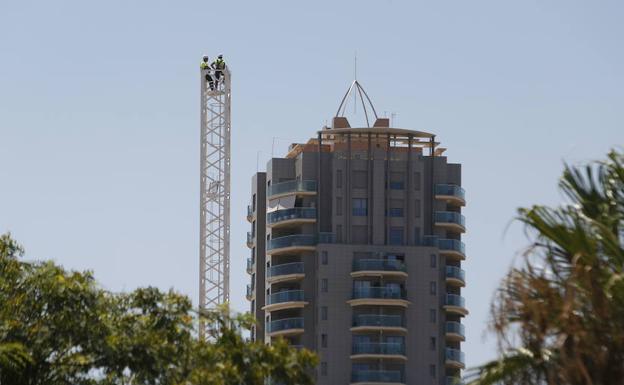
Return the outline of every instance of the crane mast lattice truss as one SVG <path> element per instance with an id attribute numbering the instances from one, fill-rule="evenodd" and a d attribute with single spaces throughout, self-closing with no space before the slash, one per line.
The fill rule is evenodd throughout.
<path id="1" fill-rule="evenodd" d="M 229 69 L 225 67 L 214 91 L 210 88 L 206 77 L 207 73 L 215 79 L 215 70 L 201 70 L 201 120 L 200 207 L 200 312 L 212 311 L 219 305 L 229 301 L 230 239 L 230 168 L 231 154 L 230 149 L 231 117 L 231 79 Z M 216 325 L 207 325 L 200 320 L 200 338 L 210 333 Z"/>

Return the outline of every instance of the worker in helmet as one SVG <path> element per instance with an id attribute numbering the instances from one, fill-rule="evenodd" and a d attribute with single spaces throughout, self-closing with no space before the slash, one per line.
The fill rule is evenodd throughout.
<path id="1" fill-rule="evenodd" d="M 202 71 L 205 75 L 206 82 L 208 83 L 211 90 L 214 90 L 215 87 L 213 78 L 210 74 L 211 66 L 209 63 L 209 59 L 208 56 L 204 55 L 200 64 L 200 67 Z"/>
<path id="2" fill-rule="evenodd" d="M 219 83 L 219 79 L 220 79 L 226 66 L 222 54 L 219 54 L 217 59 L 211 64 L 212 67 L 215 71 L 215 88 L 218 88 Z"/>

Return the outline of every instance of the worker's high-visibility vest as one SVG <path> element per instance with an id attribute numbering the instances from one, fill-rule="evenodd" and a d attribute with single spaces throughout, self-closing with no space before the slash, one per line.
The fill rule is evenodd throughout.
<path id="1" fill-rule="evenodd" d="M 202 70 L 210 68 L 210 67 L 209 63 L 203 61 L 200 63 L 200 67 Z"/>
<path id="2" fill-rule="evenodd" d="M 220 59 L 218 59 L 214 62 L 215 64 L 216 69 L 223 69 L 225 68 L 225 64 L 224 60 Z"/>

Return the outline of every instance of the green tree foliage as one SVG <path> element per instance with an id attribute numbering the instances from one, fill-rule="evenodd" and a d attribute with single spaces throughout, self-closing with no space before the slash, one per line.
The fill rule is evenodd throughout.
<path id="1" fill-rule="evenodd" d="M 268 345 L 247 340 L 242 335 L 254 323 L 249 315 L 231 315 L 227 308 L 205 315 L 207 321 L 220 324 L 219 332 L 208 342 L 197 339 L 196 327 L 198 319 L 188 298 L 172 291 L 163 292 L 155 288 L 143 288 L 130 293 L 114 294 L 100 288 L 90 273 L 68 271 L 50 262 L 27 263 L 18 259 L 24 251 L 8 234 L 0 236 L 0 384 L 23 385 L 65 385 L 74 384 L 128 385 L 141 384 L 177 385 L 226 384 L 264 385 L 266 377 L 283 384 L 313 384 L 311 374 L 317 358 L 310 351 L 292 349 L 284 340 Z"/>
<path id="2" fill-rule="evenodd" d="M 613 150 L 604 161 L 591 163 L 583 167 L 566 167 L 559 186 L 569 201 L 565 206 L 554 208 L 535 206 L 519 210 L 519 220 L 524 224 L 533 241 L 525 253 L 519 267 L 512 268 L 502 283 L 492 305 L 492 326 L 498 336 L 502 357 L 474 370 L 469 377 L 474 384 L 568 384 L 599 385 L 624 384 L 624 155 Z"/>

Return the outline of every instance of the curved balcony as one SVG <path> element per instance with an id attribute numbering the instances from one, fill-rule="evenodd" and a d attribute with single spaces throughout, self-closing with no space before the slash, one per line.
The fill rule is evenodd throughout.
<path id="1" fill-rule="evenodd" d="M 465 368 L 465 354 L 461 350 L 450 348 L 445 348 L 445 358 L 446 358 L 445 362 L 446 366 L 457 369 L 461 369 Z"/>
<path id="2" fill-rule="evenodd" d="M 388 331 L 405 333 L 407 332 L 401 315 L 391 315 L 369 314 L 354 315 L 352 326 L 350 330 L 353 332 Z"/>
<path id="3" fill-rule="evenodd" d="M 304 319 L 301 317 L 294 318 L 289 318 L 277 320 L 274 320 L 268 323 L 267 328 L 268 335 L 272 337 L 299 334 L 304 332 Z"/>
<path id="4" fill-rule="evenodd" d="M 401 260 L 378 259 L 360 259 L 358 260 L 354 260 L 351 275 L 352 277 L 373 276 L 392 276 L 407 277 L 407 274 L 405 265 Z"/>
<path id="5" fill-rule="evenodd" d="M 301 196 L 308 195 L 316 195 L 317 188 L 316 181 L 312 180 L 299 181 L 297 180 L 292 180 L 271 185 L 267 190 L 267 194 L 270 199 L 274 199 L 290 195 L 297 195 Z"/>
<path id="6" fill-rule="evenodd" d="M 253 290 L 250 284 L 246 285 L 246 299 L 250 301 L 252 300 L 253 296 Z"/>
<path id="7" fill-rule="evenodd" d="M 293 262 L 289 263 L 271 266 L 267 271 L 267 281 L 270 283 L 274 283 L 286 281 L 295 280 L 301 279 L 305 277 L 304 268 L 304 262 Z"/>
<path id="8" fill-rule="evenodd" d="M 465 271 L 458 267 L 454 266 L 450 266 L 446 265 L 446 283 L 452 285 L 464 287 L 465 285 Z"/>
<path id="9" fill-rule="evenodd" d="M 316 239 L 314 235 L 310 234 L 298 234 L 285 236 L 272 239 L 267 243 L 267 255 L 274 255 L 299 252 L 312 251 L 316 250 Z"/>
<path id="10" fill-rule="evenodd" d="M 436 211 L 434 215 L 434 219 L 435 225 L 446 229 L 462 233 L 466 232 L 465 231 L 465 217 L 459 213 L 455 212 L 445 211 Z"/>
<path id="11" fill-rule="evenodd" d="M 351 359 L 381 359 L 385 358 L 394 359 L 406 360 L 407 358 L 405 354 L 405 347 L 404 343 L 374 342 L 359 343 L 355 342 L 352 347 L 352 352 Z"/>
<path id="12" fill-rule="evenodd" d="M 440 251 L 440 254 L 448 258 L 451 258 L 455 260 L 465 260 L 466 257 L 465 252 L 465 247 L 464 243 L 458 240 L 452 239 L 438 239 L 437 245 Z"/>
<path id="13" fill-rule="evenodd" d="M 435 184 L 435 199 L 443 200 L 455 205 L 462 206 L 466 205 L 465 198 L 465 190 L 461 187 L 457 185 L 451 184 Z"/>
<path id="14" fill-rule="evenodd" d="M 253 248 L 255 243 L 255 238 L 254 234 L 251 233 L 253 232 L 247 232 L 246 244 L 248 248 Z"/>
<path id="15" fill-rule="evenodd" d="M 308 223 L 316 223 L 316 208 L 304 207 L 296 207 L 294 208 L 283 209 L 274 211 L 267 214 L 267 226 L 273 228 L 282 227 L 292 225 L 300 225 Z"/>
<path id="16" fill-rule="evenodd" d="M 308 304 L 304 299 L 304 290 L 289 290 L 287 291 L 282 291 L 271 294 L 267 297 L 267 304 L 263 308 L 263 310 L 270 311 L 274 311 L 283 309 L 294 308 L 301 308 Z"/>
<path id="17" fill-rule="evenodd" d="M 469 313 L 465 306 L 465 299 L 459 295 L 453 294 L 447 294 L 446 296 L 444 308 L 447 312 L 455 313 L 461 316 L 465 316 Z"/>
<path id="18" fill-rule="evenodd" d="M 446 339 L 452 341 L 465 341 L 465 326 L 459 322 L 447 321 L 445 327 Z"/>
<path id="19" fill-rule="evenodd" d="M 398 290 L 388 287 L 370 287 L 366 288 L 353 288 L 353 295 L 351 300 L 347 301 L 351 306 L 370 305 L 383 305 L 407 307 L 410 302 L 406 300 L 406 292 L 404 289 Z"/>
<path id="20" fill-rule="evenodd" d="M 247 214 L 246 219 L 250 222 L 252 222 L 254 217 L 254 214 L 253 209 L 251 205 L 247 205 Z"/>
<path id="21" fill-rule="evenodd" d="M 254 265 L 254 260 L 253 262 L 252 258 L 247 258 L 246 265 L 246 272 L 251 275 L 252 273 L 253 275 Z"/>
<path id="22" fill-rule="evenodd" d="M 378 384 L 405 384 L 403 372 L 398 370 L 353 370 L 351 376 L 351 385 Z"/>

